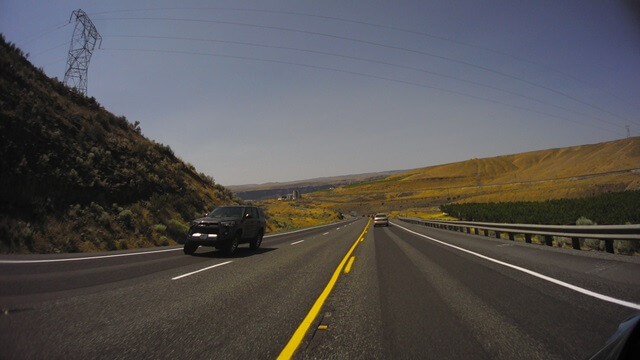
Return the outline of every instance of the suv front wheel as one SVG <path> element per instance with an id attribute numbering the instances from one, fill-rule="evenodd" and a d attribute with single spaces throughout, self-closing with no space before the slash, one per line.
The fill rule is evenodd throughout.
<path id="1" fill-rule="evenodd" d="M 198 247 L 198 245 L 194 244 L 191 243 L 187 241 L 184 245 L 184 253 L 188 255 L 194 254 Z"/>

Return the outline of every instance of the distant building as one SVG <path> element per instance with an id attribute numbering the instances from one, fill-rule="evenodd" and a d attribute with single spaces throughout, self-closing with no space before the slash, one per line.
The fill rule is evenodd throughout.
<path id="1" fill-rule="evenodd" d="M 279 201 L 286 201 L 297 200 L 302 198 L 302 196 L 299 190 L 296 189 L 290 194 L 279 196 L 276 199 Z"/>

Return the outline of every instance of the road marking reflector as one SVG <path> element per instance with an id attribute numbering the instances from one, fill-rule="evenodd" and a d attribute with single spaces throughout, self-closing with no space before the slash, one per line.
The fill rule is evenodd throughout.
<path id="1" fill-rule="evenodd" d="M 319 313 L 324 303 L 330 294 L 341 273 L 344 266 L 347 261 L 364 235 L 372 220 L 369 220 L 360 236 L 356 240 L 338 266 L 334 272 L 326 287 L 319 296 L 288 342 L 279 355 L 277 359 L 291 359 L 296 350 L 303 340 L 307 332 L 310 328 L 313 322 Z"/>
<path id="2" fill-rule="evenodd" d="M 345 268 L 344 273 L 347 274 L 350 272 L 352 265 L 355 259 L 355 256 L 352 256 L 347 264 Z"/>
<path id="3" fill-rule="evenodd" d="M 170 280 L 177 280 L 194 274 L 211 269 L 217 267 L 231 263 L 233 261 L 229 261 L 221 263 L 211 266 L 192 272 L 175 277 Z"/>
<path id="4" fill-rule="evenodd" d="M 328 328 L 328 326 L 326 325 L 319 325 L 317 329 L 320 330 L 327 330 Z"/>
<path id="5" fill-rule="evenodd" d="M 293 245 L 301 243 L 305 241 L 306 240 L 299 240 L 301 241 L 297 241 L 290 244 L 291 245 Z"/>

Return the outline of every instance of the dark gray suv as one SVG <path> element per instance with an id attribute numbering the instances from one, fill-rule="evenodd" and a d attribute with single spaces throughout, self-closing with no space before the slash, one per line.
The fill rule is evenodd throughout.
<path id="1" fill-rule="evenodd" d="M 249 243 L 251 249 L 259 249 L 265 232 L 266 224 L 264 213 L 261 208 L 254 206 L 223 206 L 216 209 L 205 217 L 193 221 L 189 230 L 187 238 L 184 245 L 184 254 L 192 254 L 197 250 L 198 246 L 212 246 L 223 251 L 228 256 L 232 255 L 236 250 L 239 244 L 244 243 Z"/>

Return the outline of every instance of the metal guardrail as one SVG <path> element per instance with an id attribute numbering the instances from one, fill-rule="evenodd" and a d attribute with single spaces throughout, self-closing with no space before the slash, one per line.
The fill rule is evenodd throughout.
<path id="1" fill-rule="evenodd" d="M 473 231 L 478 236 L 481 230 L 485 236 L 489 236 L 489 231 L 493 232 L 496 238 L 501 238 L 502 234 L 507 234 L 510 241 L 515 241 L 515 235 L 521 234 L 525 236 L 525 241 L 530 244 L 532 235 L 537 235 L 544 236 L 545 244 L 549 246 L 553 246 L 553 237 L 563 237 L 572 239 L 572 245 L 574 249 L 580 250 L 580 239 L 593 239 L 605 241 L 605 252 L 614 253 L 613 240 L 619 240 L 640 241 L 640 225 L 595 225 L 591 226 L 577 225 L 543 225 L 476 222 L 456 221 L 428 220 L 417 218 L 399 217 L 400 221 L 442 229 L 471 233 Z"/>

